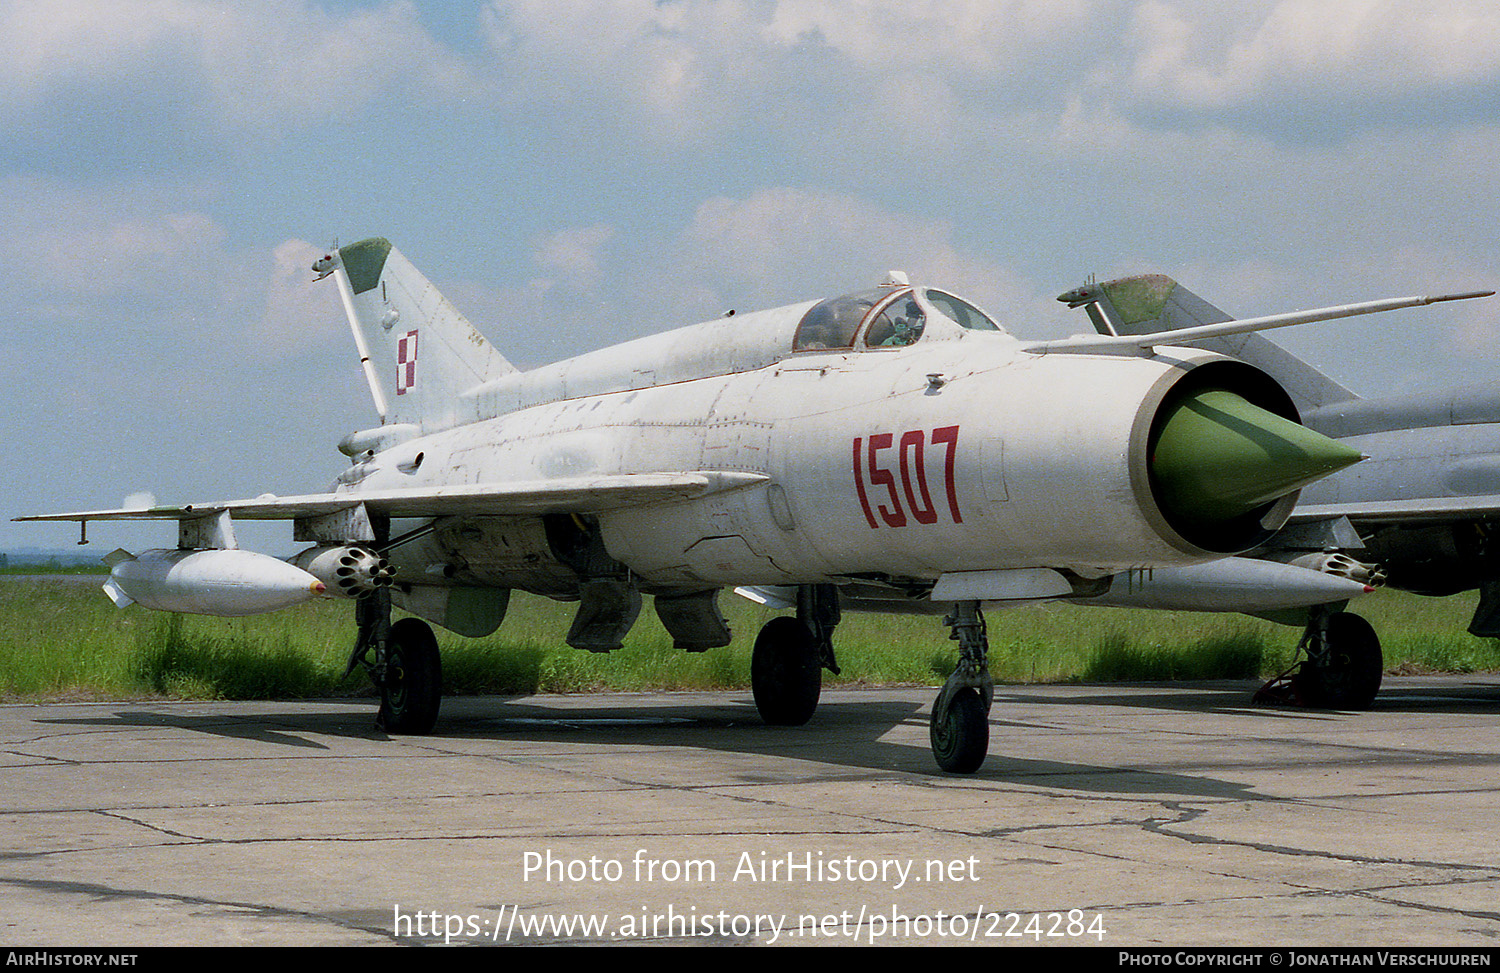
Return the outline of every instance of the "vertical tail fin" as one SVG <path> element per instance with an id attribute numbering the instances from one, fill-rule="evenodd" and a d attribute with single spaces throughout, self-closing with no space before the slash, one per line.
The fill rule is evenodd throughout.
<path id="1" fill-rule="evenodd" d="M 1058 297 L 1071 307 L 1083 306 L 1100 334 L 1138 335 L 1231 321 L 1235 319 L 1170 278 L 1162 275 L 1141 275 L 1077 288 Z M 1195 345 L 1234 357 L 1260 368 L 1283 385 L 1303 412 L 1325 405 L 1359 398 L 1356 394 L 1259 334 L 1248 333 L 1198 341 Z"/>
<path id="2" fill-rule="evenodd" d="M 516 370 L 410 262 L 384 238 L 370 238 L 339 248 L 313 266 L 315 271 L 335 276 L 375 404 L 384 424 L 412 423 L 428 431 L 470 418 L 459 414 L 461 392 Z"/>

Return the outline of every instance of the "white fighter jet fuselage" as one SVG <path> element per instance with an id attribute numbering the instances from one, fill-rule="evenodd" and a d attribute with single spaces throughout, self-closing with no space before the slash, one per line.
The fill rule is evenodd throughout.
<path id="1" fill-rule="evenodd" d="M 1016 340 L 1000 332 L 961 333 L 914 348 L 802 353 L 754 369 L 639 388 L 568 394 L 577 386 L 559 379 L 550 400 L 406 441 L 358 458 L 335 492 L 354 500 L 366 492 L 517 481 L 539 482 L 691 470 L 720 478 L 704 496 L 674 502 L 668 517 L 658 504 L 598 512 L 606 550 L 649 586 L 788 584 L 870 574 L 930 581 L 947 572 L 1035 567 L 1042 547 L 1048 566 L 1096 577 L 1132 567 L 1195 562 L 1215 555 L 1165 531 L 1153 515 L 1145 452 L 1150 419 L 1186 362 L 1147 359 L 1021 355 Z M 442 545 L 406 545 L 403 576 L 424 559 L 461 561 L 463 577 L 526 588 L 481 544 L 467 544 L 451 529 Z M 514 395 L 503 379 L 477 398 L 476 409 Z M 584 378 L 583 387 L 615 384 L 597 375 Z M 795 308 L 767 314 L 797 319 Z"/>
<path id="2" fill-rule="evenodd" d="M 1224 357 L 1182 348 L 1168 355 L 1033 354 L 976 309 L 947 293 L 894 283 L 872 292 L 720 319 L 626 343 L 528 372 L 509 372 L 447 397 L 440 417 L 354 435 L 343 447 L 355 458 L 334 491 L 351 499 L 373 492 L 521 482 L 548 483 L 694 472 L 710 481 L 699 497 L 594 510 L 603 547 L 645 590 L 829 582 L 869 575 L 921 586 L 949 573 L 1048 567 L 1095 579 L 1131 568 L 1198 562 L 1242 548 L 1261 525 L 1175 531 L 1155 498 L 1147 454 L 1154 421 L 1189 388 L 1231 387 L 1286 415 L 1273 383 Z M 486 530 L 455 521 L 391 553 L 403 577 L 518 587 L 564 596 L 576 590 L 577 573 L 556 562 L 535 529 L 530 547 L 517 524 Z M 393 285 L 345 293 L 355 320 L 411 320 Z M 395 393 L 408 394 L 424 382 L 424 349 L 419 346 Z M 922 322 L 914 334 L 880 333 L 891 319 Z M 838 335 L 815 329 L 823 306 Z M 399 278 L 416 273 L 393 252 Z M 431 341 L 413 328 L 409 344 Z"/>

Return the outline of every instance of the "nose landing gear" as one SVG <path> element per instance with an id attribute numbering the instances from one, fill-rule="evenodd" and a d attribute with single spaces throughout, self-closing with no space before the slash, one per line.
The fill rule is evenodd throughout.
<path id="1" fill-rule="evenodd" d="M 930 726 L 930 740 L 934 756 L 940 768 L 946 772 L 966 774 L 976 772 L 987 757 L 989 738 L 988 714 L 993 700 L 993 683 L 988 667 L 986 626 L 977 601 L 955 603 L 953 612 L 944 619 L 951 630 L 950 637 L 960 643 L 960 657 L 954 672 L 949 676 L 934 703 Z"/>

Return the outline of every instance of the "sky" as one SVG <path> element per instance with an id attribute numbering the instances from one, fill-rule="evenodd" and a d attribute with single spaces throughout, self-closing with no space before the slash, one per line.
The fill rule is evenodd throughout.
<path id="1" fill-rule="evenodd" d="M 346 461 L 334 446 L 345 433 L 378 424 L 331 280 L 315 284 L 308 266 L 333 242 L 385 235 L 512 360 L 525 368 L 706 318 L 866 289 L 892 268 L 969 297 L 1022 337 L 1061 337 L 1089 327 L 1054 298 L 1088 279 L 1164 272 L 1237 317 L 1405 295 L 1492 288 L 1500 282 L 1500 5 L 1474 0 L 1243 0 L 540 0 L 445 2 L 0 0 L 0 333 L 13 404 L 0 414 L 8 461 L 0 478 L 0 546 L 71 547 L 77 526 L 10 523 L 19 514 L 116 507 L 143 493 L 170 504 L 325 490 Z M 1285 329 L 1273 338 L 1365 396 L 1487 382 L 1500 362 L 1500 298 Z M 94 524 L 91 549 L 172 545 L 171 526 Z"/>

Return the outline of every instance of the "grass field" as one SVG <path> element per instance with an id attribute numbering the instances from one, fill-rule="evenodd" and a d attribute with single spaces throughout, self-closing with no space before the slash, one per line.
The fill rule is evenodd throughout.
<path id="1" fill-rule="evenodd" d="M 141 698 L 296 698 L 371 694 L 364 674 L 341 678 L 354 635 L 351 603 L 332 600 L 246 620 L 174 615 L 112 606 L 92 580 L 0 577 L 0 700 Z M 1299 630 L 1241 616 L 1050 606 L 988 613 L 992 673 L 998 682 L 1143 681 L 1271 676 L 1289 666 Z M 564 642 L 573 607 L 517 593 L 502 629 L 488 639 L 470 640 L 438 631 L 447 694 L 747 688 L 753 635 L 772 613 L 727 593 L 720 599 L 736 636 L 732 647 L 695 654 L 675 650 L 648 604 L 623 650 L 603 656 L 572 650 Z M 1383 641 L 1387 672 L 1472 672 L 1500 670 L 1500 643 L 1464 632 L 1476 598 L 1472 593 L 1442 600 L 1379 591 L 1352 607 L 1372 622 Z M 957 650 L 938 618 L 848 615 L 834 638 L 843 674 L 825 677 L 825 685 L 940 684 L 953 667 Z"/>

